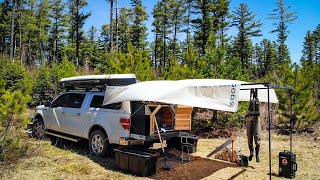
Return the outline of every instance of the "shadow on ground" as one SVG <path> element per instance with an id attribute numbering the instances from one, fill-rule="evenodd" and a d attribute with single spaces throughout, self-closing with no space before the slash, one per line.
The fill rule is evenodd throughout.
<path id="1" fill-rule="evenodd" d="M 86 157 L 90 159 L 101 166 L 107 168 L 105 169 L 116 171 L 120 171 L 117 166 L 113 154 L 110 156 L 106 158 L 103 158 L 91 155 L 88 145 L 88 140 L 83 140 L 79 142 L 74 142 L 67 140 L 51 136 L 49 138 L 51 142 L 52 145 L 56 147 L 64 150 L 68 150 L 78 154 Z"/>

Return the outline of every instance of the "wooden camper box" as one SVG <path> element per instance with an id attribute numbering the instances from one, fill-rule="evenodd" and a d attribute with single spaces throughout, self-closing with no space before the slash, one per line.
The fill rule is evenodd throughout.
<path id="1" fill-rule="evenodd" d="M 191 116 L 192 110 L 193 108 L 189 106 L 177 106 L 173 110 L 172 106 L 168 105 L 161 105 L 161 109 L 160 109 L 156 116 L 158 122 L 161 121 L 161 125 L 171 126 L 173 128 L 170 130 L 191 130 Z M 151 117 L 150 120 L 150 135 L 154 134 L 154 129 L 155 125 L 154 121 Z M 154 107 L 156 107 L 156 105 L 148 105 L 152 112 Z M 158 114 L 161 114 L 159 119 L 159 115 Z"/>

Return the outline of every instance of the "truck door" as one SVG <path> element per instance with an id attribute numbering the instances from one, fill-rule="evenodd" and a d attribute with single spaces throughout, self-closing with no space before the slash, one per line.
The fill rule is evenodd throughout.
<path id="1" fill-rule="evenodd" d="M 68 94 L 62 94 L 54 100 L 52 102 L 49 108 L 44 113 L 44 121 L 45 125 L 48 129 L 57 131 L 61 132 L 61 121 L 63 117 L 63 112 L 64 114 L 63 108 L 67 102 L 68 98 L 70 95 Z"/>
<path id="2" fill-rule="evenodd" d="M 62 116 L 60 121 L 61 125 L 61 128 L 62 132 L 76 136 L 81 136 L 82 117 L 83 111 L 82 107 L 84 100 L 86 94 L 82 93 L 68 93 L 69 95 L 70 96 L 66 97 L 68 99 L 66 105 L 65 103 L 63 108 L 62 106 Z"/>

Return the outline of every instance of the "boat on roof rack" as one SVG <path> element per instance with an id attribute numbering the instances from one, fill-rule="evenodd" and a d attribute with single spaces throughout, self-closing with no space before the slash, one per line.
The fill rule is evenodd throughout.
<path id="1" fill-rule="evenodd" d="M 68 90 L 81 89 L 94 89 L 92 88 L 101 89 L 105 89 L 106 86 L 124 86 L 136 83 L 137 82 L 136 77 L 134 74 L 106 74 L 102 75 L 92 75 L 80 76 L 65 78 L 61 79 L 59 83 L 60 87 L 64 88 Z"/>

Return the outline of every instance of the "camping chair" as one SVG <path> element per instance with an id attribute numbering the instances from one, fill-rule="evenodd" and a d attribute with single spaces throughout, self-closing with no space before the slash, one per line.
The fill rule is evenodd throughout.
<path id="1" fill-rule="evenodd" d="M 184 160 L 189 160 L 187 161 L 191 162 L 190 154 L 190 150 L 191 152 L 195 147 L 195 143 L 190 141 L 192 139 L 196 137 L 185 132 L 180 132 L 179 135 L 181 142 L 180 140 L 181 144 L 181 152 L 180 156 L 183 163 Z M 183 153 L 184 155 L 184 150 L 186 150 L 187 154 L 188 158 L 187 156 L 188 159 L 184 159 Z"/>

